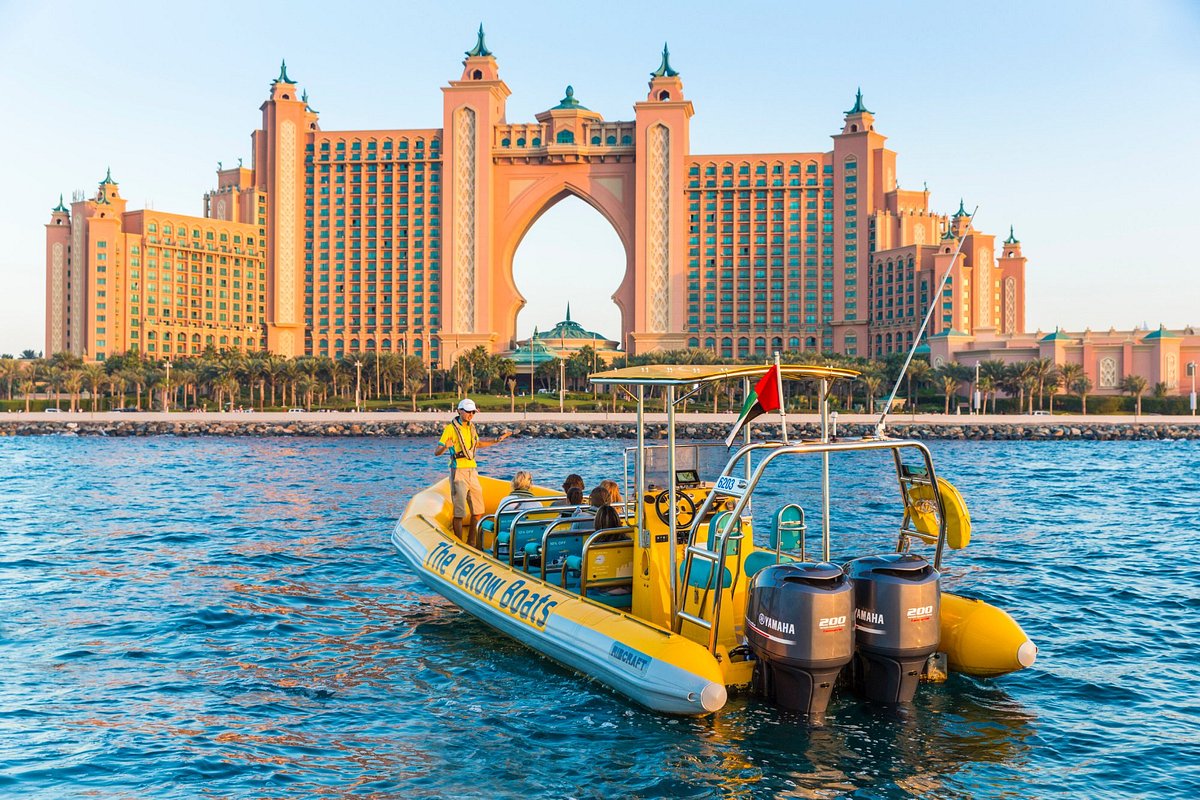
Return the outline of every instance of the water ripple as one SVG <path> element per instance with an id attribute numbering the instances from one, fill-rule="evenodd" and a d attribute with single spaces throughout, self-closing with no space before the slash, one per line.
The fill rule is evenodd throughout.
<path id="1" fill-rule="evenodd" d="M 954 676 L 944 685 L 923 687 L 912 707 L 885 710 L 838 696 L 822 725 L 784 716 L 752 698 L 736 697 L 712 719 L 673 719 L 652 714 L 503 638 L 428 590 L 398 561 L 387 540 L 390 527 L 412 491 L 439 476 L 428 440 L 92 439 L 49 437 L 0 441 L 0 640 L 6 668 L 0 687 L 0 793 L 25 797 L 615 797 L 855 798 L 1192 797 L 1200 792 L 1200 619 L 1200 561 L 1195 544 L 1200 442 L 937 443 L 941 472 L 964 490 L 976 524 L 972 545 L 948 559 L 946 585 L 1008 608 L 1042 648 L 1035 668 L 992 682 Z M 886 544 L 894 530 L 894 486 L 870 454 L 857 454 L 835 486 L 834 547 L 839 556 Z M 609 472 L 584 475 L 589 484 L 618 474 L 625 442 L 518 440 L 487 453 L 487 466 L 499 475 L 536 463 L 549 485 L 581 464 L 613 464 Z M 756 510 L 760 535 L 774 505 L 800 501 L 815 517 L 820 477 L 808 466 L 786 465 L 775 493 Z"/>

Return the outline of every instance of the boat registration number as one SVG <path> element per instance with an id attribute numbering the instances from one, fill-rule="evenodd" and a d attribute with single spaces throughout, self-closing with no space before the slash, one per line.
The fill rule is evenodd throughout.
<path id="1" fill-rule="evenodd" d="M 739 497 L 744 496 L 748 487 L 748 480 L 732 476 L 723 476 L 717 479 L 715 486 L 715 491 L 724 494 Z"/>

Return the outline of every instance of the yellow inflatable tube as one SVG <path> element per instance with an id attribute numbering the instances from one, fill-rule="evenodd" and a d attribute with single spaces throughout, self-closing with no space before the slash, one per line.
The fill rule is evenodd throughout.
<path id="1" fill-rule="evenodd" d="M 940 609 L 941 619 L 941 643 L 938 649 L 947 653 L 949 669 L 976 677 L 994 677 L 1031 666 L 1036 659 L 1037 647 L 1007 612 L 980 600 L 942 593 Z"/>

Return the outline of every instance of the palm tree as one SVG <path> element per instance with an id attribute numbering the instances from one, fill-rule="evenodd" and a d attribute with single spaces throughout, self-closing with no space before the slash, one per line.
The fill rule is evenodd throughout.
<path id="1" fill-rule="evenodd" d="M 1146 391 L 1148 387 L 1148 383 L 1146 379 L 1140 375 L 1132 374 L 1125 377 L 1121 385 L 1122 391 L 1136 398 L 1135 416 L 1140 416 L 1142 396 Z"/>
<path id="2" fill-rule="evenodd" d="M 141 409 L 141 394 L 146 381 L 140 365 L 134 365 L 130 364 L 120 373 L 128 384 L 132 384 L 136 393 L 135 407 L 139 410 Z"/>
<path id="3" fill-rule="evenodd" d="M 1042 398 L 1047 377 L 1054 368 L 1054 363 L 1052 359 L 1048 358 L 1036 358 L 1028 363 L 1028 374 L 1035 378 L 1035 382 L 1038 398 L 1038 404 L 1039 410 L 1042 406 Z M 1030 406 L 1032 411 L 1032 402 Z"/>
<path id="4" fill-rule="evenodd" d="M 980 392 L 983 399 L 983 410 L 986 414 L 987 400 L 991 396 L 992 406 L 992 413 L 996 414 L 996 398 L 997 384 L 995 378 L 989 375 L 982 375 L 976 385 L 977 390 Z"/>
<path id="5" fill-rule="evenodd" d="M 913 400 L 912 388 L 915 380 L 919 394 L 921 385 L 931 376 L 932 370 L 928 362 L 921 359 L 914 359 L 909 365 L 906 375 L 908 386 L 908 394 L 911 411 L 916 411 L 916 405 Z"/>
<path id="6" fill-rule="evenodd" d="M 1025 374 L 1021 375 L 1018 381 L 1023 396 L 1028 398 L 1028 413 L 1032 415 L 1035 392 L 1037 389 L 1039 380 L 1036 374 L 1032 370 L 1028 370 Z"/>
<path id="7" fill-rule="evenodd" d="M 1054 398 L 1062 384 L 1062 376 L 1060 370 L 1055 368 L 1044 378 L 1044 386 L 1048 394 L 1048 409 L 1050 414 L 1053 414 L 1053 406 Z"/>
<path id="8" fill-rule="evenodd" d="M 1093 387 L 1091 379 L 1085 374 L 1080 373 L 1069 387 L 1078 394 L 1081 400 L 1081 410 L 1083 415 L 1087 414 L 1086 404 L 1087 394 Z"/>
<path id="9" fill-rule="evenodd" d="M 92 403 L 92 412 L 97 411 L 97 407 L 99 396 L 100 386 L 105 382 L 106 375 L 103 364 L 93 362 L 85 365 L 83 369 L 83 377 L 89 387 Z"/>
<path id="10" fill-rule="evenodd" d="M 1083 368 L 1082 364 L 1074 363 L 1064 363 L 1058 367 L 1058 371 L 1062 388 L 1068 392 L 1073 392 L 1076 381 L 1083 373 Z"/>
<path id="11" fill-rule="evenodd" d="M 944 414 L 948 415 L 950 404 L 952 399 L 957 393 L 959 382 L 958 378 L 951 374 L 941 373 L 940 378 L 943 391 L 945 397 Z"/>
<path id="12" fill-rule="evenodd" d="M 23 395 L 25 400 L 25 412 L 30 412 L 30 401 L 36 389 L 36 383 L 31 370 L 21 381 L 19 385 L 19 389 Z"/>
<path id="13" fill-rule="evenodd" d="M 126 381 L 122 374 L 118 373 L 112 373 L 107 376 L 106 381 L 111 395 L 119 395 L 119 403 L 118 408 L 123 408 L 125 404 Z"/>
<path id="14" fill-rule="evenodd" d="M 0 380 L 7 381 L 7 399 L 11 401 L 13 398 L 13 387 L 22 370 L 20 361 L 8 357 L 0 358 Z"/>
<path id="15" fill-rule="evenodd" d="M 404 391 L 411 396 L 411 408 L 414 413 L 417 409 L 417 395 L 425 389 L 426 381 L 426 376 L 423 369 L 420 373 L 410 370 L 405 378 Z"/>
<path id="16" fill-rule="evenodd" d="M 861 379 L 866 390 L 868 405 L 868 413 L 874 415 L 874 404 L 882 384 L 882 380 L 880 376 L 876 374 L 866 374 Z"/>
<path id="17" fill-rule="evenodd" d="M 69 410 L 73 412 L 79 410 L 80 398 L 81 391 L 84 384 L 84 374 L 82 369 L 74 368 L 66 370 L 62 376 L 62 386 L 69 394 Z"/>

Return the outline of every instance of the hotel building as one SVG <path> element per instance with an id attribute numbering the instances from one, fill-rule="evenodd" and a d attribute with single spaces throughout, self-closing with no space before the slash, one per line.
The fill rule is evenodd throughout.
<path id="1" fill-rule="evenodd" d="M 326 131 L 301 86 L 282 68 L 261 108 L 263 125 L 252 134 L 252 167 L 218 170 L 216 187 L 204 197 L 204 218 L 126 209 L 115 182 L 106 178 L 96 195 L 56 208 L 47 227 L 47 352 L 67 350 L 96 359 L 134 347 L 154 356 L 200 352 L 205 346 L 264 349 L 287 356 L 373 351 L 410 353 L 438 365 L 479 344 L 495 352 L 514 350 L 517 315 L 525 302 L 511 274 L 514 253 L 528 230 L 546 209 L 569 195 L 580 197 L 611 222 L 625 249 L 624 277 L 612 298 L 623 315 L 619 344 L 631 352 L 703 346 L 728 359 L 791 349 L 878 357 L 910 347 L 944 271 L 951 271 L 929 334 L 1008 335 L 1024 332 L 1025 261 L 1014 236 L 1003 243 L 973 228 L 963 206 L 952 216 L 930 211 L 928 191 L 901 190 L 896 181 L 896 160 L 859 93 L 827 150 L 763 154 L 693 154 L 689 137 L 694 110 L 666 49 L 629 121 L 608 121 L 582 104 L 568 85 L 561 102 L 525 122 L 508 122 L 505 104 L 510 93 L 481 29 L 458 78 L 443 88 L 443 117 L 433 127 L 386 130 Z"/>

